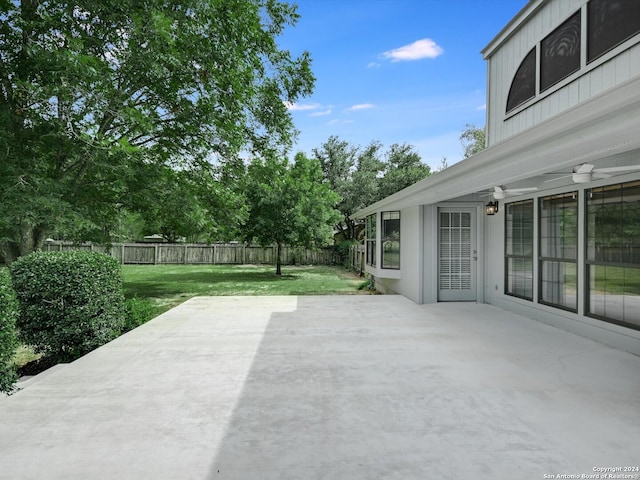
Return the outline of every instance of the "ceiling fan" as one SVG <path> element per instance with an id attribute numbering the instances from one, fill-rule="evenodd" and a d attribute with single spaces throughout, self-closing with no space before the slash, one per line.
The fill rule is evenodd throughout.
<path id="1" fill-rule="evenodd" d="M 499 186 L 495 186 L 493 191 L 489 191 L 483 196 L 487 196 L 492 195 L 494 199 L 499 200 L 506 198 L 508 196 L 513 196 L 520 195 L 531 192 L 537 191 L 538 189 L 537 187 L 517 188 L 510 189 Z"/>
<path id="2" fill-rule="evenodd" d="M 617 174 L 622 174 L 640 170 L 640 165 L 636 165 L 612 167 L 596 168 L 591 164 L 586 163 L 574 167 L 571 173 L 567 174 L 560 174 L 560 177 L 545 181 L 545 183 L 551 182 L 571 177 L 574 183 L 588 183 L 595 179 L 609 178 Z"/>

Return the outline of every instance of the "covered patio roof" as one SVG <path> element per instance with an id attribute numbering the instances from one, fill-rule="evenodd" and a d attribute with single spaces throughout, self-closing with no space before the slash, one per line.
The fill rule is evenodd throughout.
<path id="1" fill-rule="evenodd" d="M 592 163 L 599 167 L 620 165 L 620 155 L 640 148 L 640 98 L 637 94 L 640 89 L 640 78 L 635 78 L 590 99 L 517 135 L 489 147 L 479 153 L 394 194 L 355 213 L 351 218 L 362 218 L 372 213 L 388 208 L 401 208 L 417 205 L 427 205 L 493 189 L 494 186 L 505 186 L 509 188 L 538 187 L 541 191 L 562 186 L 562 182 L 545 182 L 551 178 L 545 174 L 556 172 L 565 172 L 582 163 Z"/>

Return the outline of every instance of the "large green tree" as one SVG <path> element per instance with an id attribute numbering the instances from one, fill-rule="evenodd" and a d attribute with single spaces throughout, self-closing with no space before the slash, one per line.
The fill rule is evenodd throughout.
<path id="1" fill-rule="evenodd" d="M 160 233 L 167 242 L 176 242 L 184 239 L 188 242 L 232 240 L 238 231 L 238 226 L 246 216 L 247 210 L 244 199 L 236 179 L 229 181 L 227 170 L 230 165 L 202 168 L 195 167 L 188 170 L 177 170 L 165 165 L 149 164 L 144 167 L 145 175 L 138 177 L 140 184 L 131 185 L 129 189 L 133 195 L 130 199 L 130 208 L 139 214 L 139 218 L 143 220 L 143 231 L 145 235 Z"/>
<path id="2" fill-rule="evenodd" d="M 322 165 L 324 181 L 340 196 L 340 201 L 335 205 L 342 215 L 336 227 L 342 234 L 343 239 L 348 241 L 357 240 L 358 232 L 357 223 L 349 217 L 357 211 L 430 175 L 430 167 L 422 162 L 420 156 L 410 144 L 392 144 L 383 155 L 383 145 L 377 141 L 373 141 L 364 148 L 352 145 L 336 136 L 331 136 L 324 144 L 313 150 L 313 156 Z"/>
<path id="3" fill-rule="evenodd" d="M 244 227 L 244 236 L 247 241 L 256 241 L 262 246 L 276 245 L 276 274 L 281 275 L 281 250 L 284 245 L 294 246 L 317 247 L 327 245 L 332 241 L 333 227 L 340 214 L 333 208 L 339 198 L 323 180 L 322 168 L 317 160 L 309 159 L 302 153 L 298 153 L 293 164 L 274 156 L 263 159 L 256 158 L 249 165 L 245 184 L 249 215 Z"/>
<path id="4" fill-rule="evenodd" d="M 419 154 L 414 147 L 408 144 L 393 144 L 389 148 L 386 154 L 386 165 L 379 187 L 379 198 L 381 199 L 393 194 L 423 179 L 431 174 L 430 167 L 423 163 Z"/>
<path id="5" fill-rule="evenodd" d="M 333 190 L 339 193 L 346 183 L 350 181 L 351 174 L 356 162 L 358 148 L 341 139 L 336 135 L 331 135 L 327 141 L 318 148 L 312 150 L 313 157 L 319 161 L 322 169 L 323 179 Z"/>
<path id="6" fill-rule="evenodd" d="M 463 152 L 464 158 L 467 158 L 478 153 L 486 148 L 486 133 L 484 128 L 479 128 L 472 124 L 466 124 L 465 128 L 459 138 L 463 147 Z"/>
<path id="7" fill-rule="evenodd" d="M 382 146 L 379 142 L 372 142 L 365 148 L 356 147 L 341 139 L 337 136 L 331 136 L 323 145 L 313 150 L 313 155 L 322 165 L 324 181 L 340 196 L 340 200 L 336 205 L 336 209 L 340 211 L 341 217 L 335 228 L 341 233 L 344 240 L 351 241 L 357 238 L 357 223 L 350 218 L 352 214 L 379 199 L 379 180 L 385 167 L 384 163 L 380 158 Z"/>
<path id="8" fill-rule="evenodd" d="M 291 145 L 294 124 L 284 102 L 293 102 L 311 92 L 314 81 L 307 52 L 298 57 L 278 48 L 276 38 L 298 19 L 295 6 L 276 0 L 188 0 L 177 2 L 166 0 L 0 0 L 0 189 L 3 193 L 0 211 L 0 251 L 8 262 L 39 247 L 59 223 L 76 217 L 106 231 L 131 196 L 127 186 L 143 172 L 142 166 L 153 162 L 166 163 L 179 162 L 181 170 L 205 164 L 212 157 L 227 158 L 239 150 L 271 152 Z"/>

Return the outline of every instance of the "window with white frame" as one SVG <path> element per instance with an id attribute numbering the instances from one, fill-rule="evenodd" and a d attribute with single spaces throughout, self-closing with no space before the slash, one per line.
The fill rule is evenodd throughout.
<path id="1" fill-rule="evenodd" d="M 366 217 L 365 222 L 365 252 L 366 264 L 370 266 L 376 266 L 376 239 L 377 231 L 376 214 L 373 214 Z"/>
<path id="2" fill-rule="evenodd" d="M 541 51 L 540 68 L 540 92 L 544 91 L 580 69 L 581 27 L 581 12 L 578 11 L 564 22 L 546 37 L 541 42 L 540 47 Z"/>
<path id="3" fill-rule="evenodd" d="M 382 235 L 381 239 L 382 247 L 382 268 L 389 269 L 400 269 L 400 211 L 390 211 L 388 212 L 382 212 L 381 216 L 382 226 Z"/>
<path id="4" fill-rule="evenodd" d="M 578 203 L 577 192 L 563 194 L 546 196 L 539 199 L 539 287 L 538 298 L 541 303 L 577 312 L 577 275 Z"/>
<path id="5" fill-rule="evenodd" d="M 534 210 L 533 199 L 506 204 L 505 239 L 505 293 L 514 296 L 533 301 L 533 232 Z"/>
<path id="6" fill-rule="evenodd" d="M 508 96 L 506 111 L 510 111 L 534 97 L 536 93 L 536 48 L 534 47 L 526 56 L 520 65 L 513 79 Z"/>
<path id="7" fill-rule="evenodd" d="M 587 31 L 588 39 L 587 62 L 590 63 L 633 36 L 640 32 L 640 3 L 636 0 L 590 0 L 587 5 Z"/>
<path id="8" fill-rule="evenodd" d="M 586 311 L 587 315 L 640 330 L 640 182 L 630 182 L 586 190 L 586 275 L 587 279 L 586 302 Z"/>

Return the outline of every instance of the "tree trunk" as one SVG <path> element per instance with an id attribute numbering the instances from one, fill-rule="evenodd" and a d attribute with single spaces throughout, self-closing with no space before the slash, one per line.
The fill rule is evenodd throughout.
<path id="1" fill-rule="evenodd" d="M 282 274 L 281 269 L 281 244 L 277 243 L 276 263 L 276 275 L 280 275 Z"/>
<path id="2" fill-rule="evenodd" d="M 19 256 L 19 252 L 15 243 L 16 242 L 12 242 L 5 240 L 0 241 L 0 255 L 3 259 L 6 266 L 10 266 L 13 261 Z"/>
<path id="3" fill-rule="evenodd" d="M 354 221 L 348 218 L 347 217 L 347 222 L 349 234 L 349 236 L 348 240 L 356 240 L 355 223 Z"/>
<path id="4" fill-rule="evenodd" d="M 0 253 L 4 259 L 5 264 L 8 266 L 19 257 L 29 254 L 37 250 L 41 249 L 46 239 L 46 231 L 43 227 L 30 225 L 23 223 L 20 228 L 20 237 L 16 240 L 4 240 L 0 241 Z"/>
<path id="5" fill-rule="evenodd" d="M 341 232 L 344 236 L 343 240 L 347 241 L 356 240 L 356 230 L 355 221 L 351 220 L 347 214 L 345 214 L 344 219 L 344 228 L 341 223 L 339 225 Z"/>

